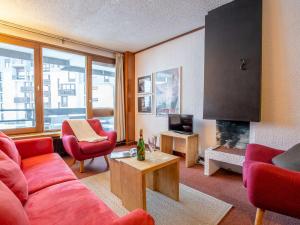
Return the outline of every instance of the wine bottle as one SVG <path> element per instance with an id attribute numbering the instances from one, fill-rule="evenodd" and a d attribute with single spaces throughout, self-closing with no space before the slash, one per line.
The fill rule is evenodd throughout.
<path id="1" fill-rule="evenodd" d="M 140 137 L 137 144 L 137 160 L 141 161 L 145 160 L 145 146 L 143 138 L 143 131 L 144 130 L 140 129 Z"/>

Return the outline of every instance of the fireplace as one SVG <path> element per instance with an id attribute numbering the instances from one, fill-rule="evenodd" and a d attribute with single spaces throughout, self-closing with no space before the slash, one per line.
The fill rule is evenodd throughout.
<path id="1" fill-rule="evenodd" d="M 233 121 L 217 120 L 216 123 L 216 138 L 218 147 L 213 147 L 206 150 L 205 151 L 204 168 L 205 166 L 204 174 L 209 176 L 216 172 L 220 168 L 231 170 L 242 174 L 242 167 L 245 157 L 245 150 L 247 145 L 249 141 L 250 122 Z"/>
<path id="2" fill-rule="evenodd" d="M 226 148 L 233 149 L 245 149 L 249 141 L 250 122 L 234 121 L 217 120 L 216 123 L 216 135 L 217 145 L 219 145 Z"/>

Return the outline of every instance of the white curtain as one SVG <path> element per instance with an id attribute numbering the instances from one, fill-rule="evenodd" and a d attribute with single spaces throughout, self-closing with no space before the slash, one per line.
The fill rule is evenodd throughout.
<path id="1" fill-rule="evenodd" d="M 114 119 L 114 123 L 115 129 L 117 133 L 117 141 L 121 141 L 125 140 L 125 116 L 124 95 L 124 84 L 123 63 L 123 54 L 117 53 L 116 56 L 116 65 L 115 94 L 115 100 Z"/>

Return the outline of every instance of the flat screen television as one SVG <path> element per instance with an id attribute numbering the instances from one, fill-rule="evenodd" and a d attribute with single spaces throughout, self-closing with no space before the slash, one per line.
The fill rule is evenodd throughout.
<path id="1" fill-rule="evenodd" d="M 168 117 L 168 127 L 169 131 L 173 131 L 179 133 L 188 134 L 192 134 L 193 132 L 193 115 L 175 114 L 169 114 Z"/>

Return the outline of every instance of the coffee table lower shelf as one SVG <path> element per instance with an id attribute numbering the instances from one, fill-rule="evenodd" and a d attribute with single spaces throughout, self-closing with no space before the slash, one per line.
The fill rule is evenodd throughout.
<path id="1" fill-rule="evenodd" d="M 140 208 L 147 210 L 146 197 L 146 188 L 150 188 L 152 190 L 157 191 L 177 201 L 179 200 L 179 157 L 157 151 L 150 154 L 146 154 L 146 161 L 139 161 L 135 158 L 119 159 L 110 159 L 110 173 L 111 191 L 120 198 L 124 207 L 130 211 Z"/>

